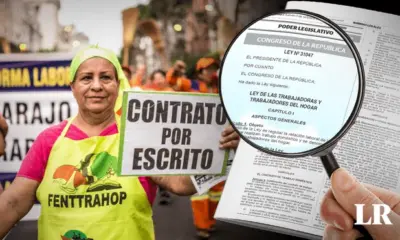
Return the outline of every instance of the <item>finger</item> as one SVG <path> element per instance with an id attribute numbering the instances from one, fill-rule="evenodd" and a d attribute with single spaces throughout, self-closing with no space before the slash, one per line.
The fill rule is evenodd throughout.
<path id="1" fill-rule="evenodd" d="M 353 227 L 353 219 L 338 203 L 334 197 L 332 192 L 330 189 L 325 195 L 321 203 L 320 209 L 321 219 L 328 224 L 332 225 L 339 229 L 343 231 L 348 231 L 352 229 Z"/>
<path id="2" fill-rule="evenodd" d="M 222 144 L 220 144 L 220 148 L 224 149 L 231 148 L 237 148 L 238 144 L 239 144 L 239 140 L 233 140 Z"/>
<path id="3" fill-rule="evenodd" d="M 365 186 L 360 183 L 345 170 L 341 168 L 333 173 L 331 177 L 332 192 L 337 202 L 341 205 L 343 209 L 351 215 L 353 219 L 357 219 L 356 204 L 365 204 L 362 210 L 363 216 L 363 223 L 367 222 L 374 217 L 374 213 L 373 204 L 383 204 L 383 202 L 369 190 Z M 365 225 L 365 227 L 372 236 L 381 237 L 385 235 L 392 236 L 396 236 L 397 232 L 396 228 L 392 226 L 400 225 L 400 217 L 391 210 L 387 216 L 387 217 L 394 225 Z"/>
<path id="4" fill-rule="evenodd" d="M 230 125 L 229 125 L 223 130 L 221 135 L 224 136 L 226 136 L 232 133 L 233 131 L 234 133 L 234 130 L 232 126 Z"/>
<path id="5" fill-rule="evenodd" d="M 221 134 L 222 136 L 221 140 L 224 139 L 237 139 L 239 138 L 239 134 L 237 132 L 233 131 L 226 131 L 226 132 Z"/>
<path id="6" fill-rule="evenodd" d="M 238 140 L 239 139 L 239 135 L 235 132 L 232 132 L 232 133 L 226 136 L 221 138 L 220 141 L 221 144 L 234 140 Z"/>
<path id="7" fill-rule="evenodd" d="M 356 230 L 354 229 L 347 231 L 343 231 L 339 229 L 338 229 L 331 225 L 327 225 L 325 228 L 323 239 L 324 240 L 354 240 L 358 238 L 362 237 L 362 234 Z"/>
<path id="8" fill-rule="evenodd" d="M 379 199 L 390 207 L 395 213 L 400 214 L 400 195 L 394 192 L 381 188 L 374 186 L 370 184 L 363 184 L 366 188 L 376 195 Z"/>
<path id="9" fill-rule="evenodd" d="M 230 135 L 233 134 L 235 134 L 233 135 L 237 138 L 239 138 L 239 135 L 232 126 L 229 126 L 225 128 L 221 134 L 221 136 L 225 137 Z"/>
<path id="10" fill-rule="evenodd" d="M 6 121 L 4 117 L 0 114 L 0 124 L 2 124 L 6 123 Z"/>
<path id="11" fill-rule="evenodd" d="M 0 127 L 4 132 L 6 135 L 8 132 L 8 125 L 5 118 L 2 116 L 0 116 Z"/>

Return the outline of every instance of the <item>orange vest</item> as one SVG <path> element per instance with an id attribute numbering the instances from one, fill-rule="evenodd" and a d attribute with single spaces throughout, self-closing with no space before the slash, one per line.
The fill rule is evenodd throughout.
<path id="1" fill-rule="evenodd" d="M 142 77 L 137 75 L 136 73 L 131 79 L 129 79 L 130 86 L 133 87 L 141 86 L 142 84 Z"/>

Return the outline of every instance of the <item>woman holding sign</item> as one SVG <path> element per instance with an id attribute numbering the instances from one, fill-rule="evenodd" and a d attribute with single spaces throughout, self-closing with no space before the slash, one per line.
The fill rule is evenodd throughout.
<path id="1" fill-rule="evenodd" d="M 41 203 L 41 214 L 39 219 L 38 238 L 42 240 L 67 239 L 154 239 L 154 232 L 151 207 L 158 185 L 178 195 L 190 195 L 196 193 L 189 176 L 120 177 L 116 175 L 116 169 L 119 144 L 119 116 L 115 113 L 120 111 L 122 90 L 129 89 L 129 84 L 115 54 L 108 50 L 95 46 L 80 51 L 72 60 L 70 70 L 71 88 L 79 109 L 77 116 L 45 130 L 38 136 L 23 162 L 15 180 L 0 196 L 0 239 L 5 236 L 12 226 L 29 212 L 36 199 Z"/>

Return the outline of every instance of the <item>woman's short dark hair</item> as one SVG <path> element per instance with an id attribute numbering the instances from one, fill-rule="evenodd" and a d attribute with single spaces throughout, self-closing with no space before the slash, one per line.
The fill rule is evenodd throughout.
<path id="1" fill-rule="evenodd" d="M 160 69 L 153 71 L 150 76 L 150 80 L 154 80 L 154 76 L 158 73 L 159 73 L 164 77 L 166 77 L 166 72 Z"/>

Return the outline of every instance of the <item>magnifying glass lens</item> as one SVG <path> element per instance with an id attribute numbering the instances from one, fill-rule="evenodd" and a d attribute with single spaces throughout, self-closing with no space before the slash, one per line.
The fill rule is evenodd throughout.
<path id="1" fill-rule="evenodd" d="M 360 106 L 360 61 L 350 40 L 339 27 L 317 16 L 301 13 L 287 13 L 283 12 L 260 19 L 246 27 L 232 43 L 225 55 L 220 74 L 220 90 L 221 98 L 228 116 L 233 126 L 240 134 L 243 140 L 257 148 L 271 153 L 287 155 L 311 155 L 317 152 L 320 147 L 338 139 L 353 121 Z"/>
<path id="2" fill-rule="evenodd" d="M 350 128 L 360 111 L 365 90 L 365 76 L 360 56 L 352 40 L 340 27 L 330 20 L 317 14 L 299 10 L 287 10 L 257 20 L 246 27 L 232 42 L 225 54 L 220 73 L 220 96 L 229 120 L 242 139 L 255 148 L 263 152 L 282 157 L 293 157 L 316 156 L 320 158 L 329 178 L 339 166 L 331 150 Z M 367 239 L 372 239 L 367 231 L 360 224 L 355 226 Z"/>

